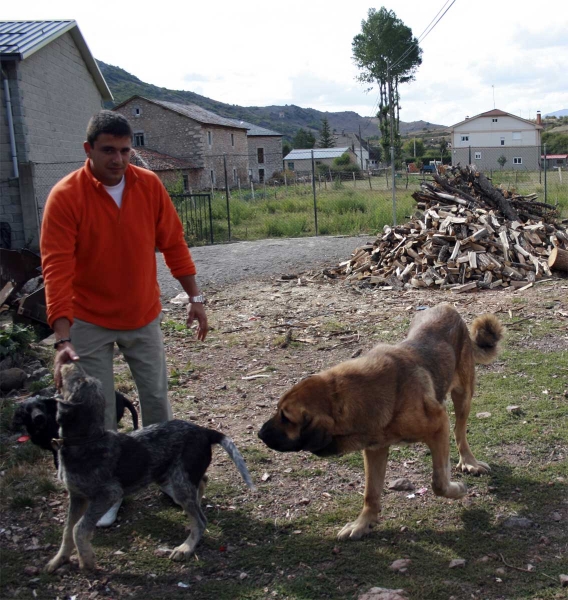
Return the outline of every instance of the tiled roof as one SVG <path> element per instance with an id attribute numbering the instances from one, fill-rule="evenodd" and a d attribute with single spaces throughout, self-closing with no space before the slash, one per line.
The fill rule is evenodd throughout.
<path id="1" fill-rule="evenodd" d="M 534 125 L 535 129 L 542 129 L 542 125 L 538 125 L 538 124 L 534 122 L 517 116 L 506 112 L 499 109 L 495 109 L 467 118 L 460 122 L 453 125 L 449 128 L 450 131 L 455 128 L 463 124 L 478 118 L 489 117 L 511 117 L 530 124 Z"/>
<path id="2" fill-rule="evenodd" d="M 329 148 L 321 149 L 315 148 L 313 149 L 314 159 L 319 160 L 329 158 L 338 158 L 351 149 L 347 147 L 343 147 L 341 148 Z M 311 159 L 312 149 L 293 149 L 283 160 L 298 160 Z"/>
<path id="3" fill-rule="evenodd" d="M 37 50 L 58 37 L 76 25 L 75 21 L 71 20 L 64 21 L 0 21 L 0 53 L 3 57 L 10 56 L 15 56 L 21 59 L 25 58 Z"/>
<path id="4" fill-rule="evenodd" d="M 146 98 L 141 96 L 133 96 L 115 107 L 114 109 L 121 107 L 137 98 L 140 98 L 146 101 L 157 105 L 192 119 L 203 124 L 223 126 L 228 127 L 242 129 L 247 129 L 244 125 L 237 124 L 238 122 L 228 118 L 221 117 L 212 112 L 193 104 L 183 104 Z"/>
<path id="5" fill-rule="evenodd" d="M 269 136 L 277 137 L 281 137 L 282 134 L 272 130 L 241 120 L 237 120 L 229 119 L 239 126 L 243 126 L 247 128 L 247 136 L 254 136 L 271 137 Z"/>
<path id="6" fill-rule="evenodd" d="M 104 100 L 112 100 L 112 95 L 80 31 L 75 20 L 60 20 L 58 21 L 0 21 L 0 58 L 24 60 L 65 33 L 69 32 L 78 48 Z"/>
<path id="7" fill-rule="evenodd" d="M 142 147 L 135 147 L 132 151 L 132 155 L 131 162 L 137 166 L 140 166 L 153 171 L 180 170 L 185 169 L 198 168 L 197 164 L 190 160 L 177 158 Z"/>

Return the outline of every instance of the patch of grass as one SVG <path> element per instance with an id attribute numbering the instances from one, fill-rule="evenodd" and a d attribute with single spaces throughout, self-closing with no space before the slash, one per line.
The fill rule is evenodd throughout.
<path id="1" fill-rule="evenodd" d="M 37 381 L 31 382 L 29 385 L 28 390 L 32 395 L 37 393 L 43 389 L 54 385 L 53 375 L 46 375 L 46 376 Z"/>

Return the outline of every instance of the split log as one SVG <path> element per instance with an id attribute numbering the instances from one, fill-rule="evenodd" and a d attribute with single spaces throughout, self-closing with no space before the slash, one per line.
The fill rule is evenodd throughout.
<path id="1" fill-rule="evenodd" d="M 548 258 L 548 265 L 551 269 L 560 270 L 558 271 L 568 272 L 568 251 L 555 247 Z"/>

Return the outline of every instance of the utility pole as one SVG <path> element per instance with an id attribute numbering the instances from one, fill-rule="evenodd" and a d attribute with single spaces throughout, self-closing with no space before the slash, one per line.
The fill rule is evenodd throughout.
<path id="1" fill-rule="evenodd" d="M 394 110 L 392 98 L 392 89 L 390 67 L 390 60 L 387 65 L 387 74 L 388 84 L 389 102 L 390 124 L 390 151 L 391 165 L 392 187 L 393 224 L 395 226 L 397 225 L 396 212 L 396 201 L 395 178 L 396 174 L 395 169 L 394 129 L 393 131 L 394 123 Z"/>

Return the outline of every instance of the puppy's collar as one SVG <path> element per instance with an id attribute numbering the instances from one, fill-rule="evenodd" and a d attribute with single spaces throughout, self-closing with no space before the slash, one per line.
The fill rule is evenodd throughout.
<path id="1" fill-rule="evenodd" d="M 86 438 L 82 437 L 77 437 L 53 438 L 51 441 L 51 445 L 53 449 L 57 451 L 66 446 L 80 446 L 89 444 L 95 442 L 99 440 L 105 435 L 105 431 L 103 431 L 98 434 Z"/>

